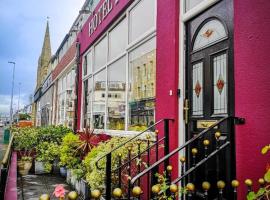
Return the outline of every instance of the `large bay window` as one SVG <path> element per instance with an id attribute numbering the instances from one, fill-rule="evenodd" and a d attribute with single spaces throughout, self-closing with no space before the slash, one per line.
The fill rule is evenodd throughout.
<path id="1" fill-rule="evenodd" d="M 115 130 L 138 131 L 144 130 L 144 129 L 155 122 L 155 98 L 156 76 L 156 39 L 155 35 L 156 19 L 156 0 L 142 0 L 134 3 L 122 17 L 105 33 L 103 37 L 90 47 L 83 57 L 83 100 L 83 113 L 82 127 L 88 127 L 101 130 Z"/>

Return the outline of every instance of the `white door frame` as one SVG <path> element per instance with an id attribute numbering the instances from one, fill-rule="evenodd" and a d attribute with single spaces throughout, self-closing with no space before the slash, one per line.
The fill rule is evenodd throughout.
<path id="1" fill-rule="evenodd" d="M 186 12 L 185 11 L 185 0 L 180 0 L 180 4 L 179 29 L 179 72 L 178 87 L 180 90 L 180 94 L 178 110 L 178 120 L 179 118 L 178 127 L 179 127 L 178 134 L 178 142 L 179 146 L 183 145 L 185 142 L 185 126 L 183 109 L 184 105 L 185 93 L 185 78 L 186 80 L 185 73 L 185 52 L 186 54 L 185 41 L 186 38 L 185 33 L 185 23 L 197 15 L 201 13 L 216 3 L 221 0 L 205 0 L 203 1 L 193 8 Z M 179 177 L 181 174 L 181 167 L 179 164 Z M 185 156 L 185 152 L 182 152 L 181 155 Z"/>

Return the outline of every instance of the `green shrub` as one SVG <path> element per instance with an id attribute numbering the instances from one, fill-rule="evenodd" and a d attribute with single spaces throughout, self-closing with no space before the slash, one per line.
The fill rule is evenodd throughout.
<path id="1" fill-rule="evenodd" d="M 80 160 L 78 156 L 76 154 L 76 150 L 78 147 L 80 143 L 79 138 L 79 136 L 71 132 L 70 132 L 64 136 L 61 143 L 60 148 L 59 154 L 60 156 L 60 166 L 65 166 L 70 169 L 71 169 L 75 168 L 78 163 L 79 165 Z"/>
<path id="2" fill-rule="evenodd" d="M 107 153 L 109 152 L 116 147 L 130 139 L 131 138 L 114 137 L 109 140 L 100 144 L 92 149 L 88 154 L 83 161 L 83 164 L 86 170 L 86 180 L 92 189 L 104 189 L 105 185 L 104 184 L 105 177 L 106 157 L 100 160 L 98 164 L 100 168 L 99 170 L 96 166 L 96 162 L 103 156 Z M 112 169 L 116 169 L 118 166 L 119 157 L 118 156 L 120 153 L 122 156 L 122 160 L 126 160 L 128 156 L 128 150 L 127 146 L 131 146 L 133 144 L 136 144 L 137 140 L 133 140 L 132 142 L 118 149 L 112 153 Z M 133 145 L 131 153 L 134 155 L 136 155 L 138 151 L 138 145 Z M 141 145 L 141 151 L 145 150 L 147 146 L 146 142 L 142 142 Z M 116 184 L 113 180 L 112 184 Z"/>
<path id="3" fill-rule="evenodd" d="M 52 170 L 53 162 L 58 158 L 59 154 L 59 145 L 55 142 L 45 142 L 47 141 L 40 143 L 37 147 L 37 158 L 36 156 L 37 161 L 40 161 L 44 163 L 44 167 L 46 172 L 50 172 Z"/>
<path id="4" fill-rule="evenodd" d="M 38 133 L 36 129 L 34 128 L 24 127 L 26 128 L 17 128 L 12 130 L 14 135 L 14 146 L 15 150 L 20 151 L 18 152 L 22 155 L 20 156 L 30 156 L 33 151 L 35 150 L 35 145 L 36 147 L 38 138 L 37 140 Z"/>
<path id="5" fill-rule="evenodd" d="M 62 142 L 62 138 L 68 133 L 73 131 L 72 130 L 68 128 L 61 125 L 59 126 L 50 126 L 38 128 L 38 141 L 41 142 L 47 141 L 48 142 L 55 142 L 59 144 Z"/>

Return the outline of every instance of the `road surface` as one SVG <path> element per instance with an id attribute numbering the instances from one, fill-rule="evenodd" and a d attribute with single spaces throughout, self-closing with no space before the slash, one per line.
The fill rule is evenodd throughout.
<path id="1" fill-rule="evenodd" d="M 5 128 L 4 127 L 0 127 L 0 161 L 2 161 L 5 150 L 7 146 L 8 145 L 4 145 L 4 130 Z"/>

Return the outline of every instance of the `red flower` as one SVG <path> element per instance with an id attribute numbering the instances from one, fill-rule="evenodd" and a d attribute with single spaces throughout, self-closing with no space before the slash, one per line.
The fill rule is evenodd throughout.
<path id="1" fill-rule="evenodd" d="M 52 193 L 56 196 L 54 197 L 60 198 L 64 198 L 65 197 L 65 193 L 66 191 L 63 186 L 64 185 L 57 185 L 55 188 L 54 192 Z"/>

